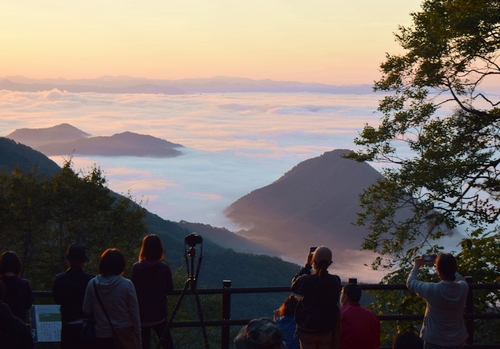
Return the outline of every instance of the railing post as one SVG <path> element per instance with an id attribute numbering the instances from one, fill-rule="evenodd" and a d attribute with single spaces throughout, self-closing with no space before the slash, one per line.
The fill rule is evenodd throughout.
<path id="1" fill-rule="evenodd" d="M 231 315 L 231 294 L 227 292 L 223 292 L 222 297 L 222 320 L 230 320 Z M 229 349 L 230 345 L 229 341 L 230 341 L 230 325 L 223 325 L 221 331 L 221 349 Z M 231 280 L 223 280 L 223 289 L 231 288 Z"/>
<path id="2" fill-rule="evenodd" d="M 466 300 L 466 315 L 473 314 L 474 311 L 473 306 L 473 291 L 471 287 L 469 286 L 472 284 L 473 280 L 472 276 L 465 276 L 465 279 L 468 285 L 469 285 L 468 292 Z M 474 320 L 468 317 L 465 321 L 468 334 L 467 343 L 469 345 L 473 345 L 474 339 Z"/>
<path id="3" fill-rule="evenodd" d="M 353 284 L 357 284 L 357 278 L 349 278 L 349 279 L 348 283 Z"/>

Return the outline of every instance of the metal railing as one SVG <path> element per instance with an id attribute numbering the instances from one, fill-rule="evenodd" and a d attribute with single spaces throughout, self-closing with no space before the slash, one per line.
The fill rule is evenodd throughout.
<path id="1" fill-rule="evenodd" d="M 213 295 L 217 294 L 222 295 L 222 313 L 221 320 L 208 320 L 203 322 L 206 327 L 221 327 L 221 349 L 230 349 L 230 330 L 231 326 L 244 326 L 252 319 L 231 319 L 231 295 L 236 294 L 275 293 L 290 292 L 290 286 L 276 287 L 261 287 L 231 288 L 231 280 L 224 280 L 220 289 L 197 289 L 199 295 Z M 500 319 L 500 313 L 479 314 L 473 313 L 473 294 L 474 290 L 500 290 L 500 284 L 477 284 L 473 283 L 472 277 L 466 276 L 465 278 L 469 286 L 464 317 L 469 336 L 466 343 L 465 348 L 470 349 L 487 349 L 500 348 L 499 344 L 483 345 L 474 345 L 474 320 L 479 319 L 485 320 Z M 423 320 L 423 314 L 398 314 L 392 315 L 386 314 L 378 315 L 380 321 Z M 399 284 L 395 285 L 381 284 L 358 284 L 362 290 L 408 290 L 406 285 Z M 171 327 L 202 327 L 201 321 L 192 321 L 190 322 L 172 322 Z M 52 297 L 52 292 L 48 291 L 33 291 L 35 297 Z M 182 290 L 174 290 L 171 295 L 180 295 Z M 348 283 L 357 283 L 357 279 L 351 278 Z M 390 348 L 381 346 L 381 349 Z M 185 294 L 190 294 L 189 289 Z"/>

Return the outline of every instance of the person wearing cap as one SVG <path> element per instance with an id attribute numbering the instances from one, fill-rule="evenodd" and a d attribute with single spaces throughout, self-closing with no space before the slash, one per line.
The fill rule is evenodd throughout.
<path id="1" fill-rule="evenodd" d="M 57 274 L 53 283 L 53 295 L 55 303 L 60 305 L 61 319 L 62 323 L 61 336 L 61 349 L 80 349 L 84 348 L 81 332 L 83 319 L 85 316 L 82 309 L 83 302 L 87 285 L 94 276 L 83 271 L 84 264 L 89 260 L 84 246 L 79 244 L 72 244 L 68 249 L 65 257 L 68 263 L 69 267 L 65 272 Z"/>
<path id="2" fill-rule="evenodd" d="M 324 246 L 316 248 L 313 254 L 309 254 L 305 266 L 301 268 L 292 280 L 291 291 L 302 296 L 297 307 L 295 314 L 295 319 L 297 326 L 295 337 L 300 341 L 301 349 L 329 349 L 339 342 L 337 325 L 340 326 L 339 298 L 341 287 L 341 282 L 339 276 L 329 274 L 327 269 L 332 263 L 332 253 L 330 249 Z M 310 272 L 314 269 L 313 273 Z"/>
<path id="3" fill-rule="evenodd" d="M 252 320 L 245 326 L 241 328 L 234 340 L 235 349 L 287 349 L 284 339 L 284 335 L 280 326 L 270 318 L 258 318 Z"/>

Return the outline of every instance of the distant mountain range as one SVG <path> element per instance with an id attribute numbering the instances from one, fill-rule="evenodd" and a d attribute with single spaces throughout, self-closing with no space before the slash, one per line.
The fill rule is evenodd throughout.
<path id="1" fill-rule="evenodd" d="M 6 136 L 20 143 L 30 146 L 48 156 L 76 154 L 81 155 L 124 156 L 163 157 L 171 157 L 178 156 L 182 154 L 177 148 L 182 148 L 182 145 L 174 143 L 147 135 L 142 135 L 130 132 L 126 132 L 109 136 L 100 136 L 92 137 L 87 133 L 69 124 L 62 124 L 56 126 L 47 128 L 31 129 L 26 128 L 18 129 Z"/>
<path id="2" fill-rule="evenodd" d="M 63 79 L 46 79 L 40 80 L 30 79 L 19 76 L 7 76 L 0 79 L 0 89 L 31 92 L 44 91 L 55 89 L 71 92 L 122 93 L 167 94 L 172 95 L 190 93 L 219 93 L 242 92 L 269 92 L 292 93 L 321 93 L 344 94 L 362 94 L 373 93 L 372 86 L 368 84 L 358 85 L 343 85 L 339 86 L 315 83 L 306 83 L 286 81 L 262 80 L 255 80 L 243 78 L 225 77 L 218 77 L 202 79 L 163 80 L 157 79 L 135 78 L 126 76 L 112 77 L 106 76 L 94 79 L 67 80 Z"/>

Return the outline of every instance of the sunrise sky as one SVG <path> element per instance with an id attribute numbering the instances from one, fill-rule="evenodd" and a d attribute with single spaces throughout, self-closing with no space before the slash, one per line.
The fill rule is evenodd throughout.
<path id="1" fill-rule="evenodd" d="M 392 34 L 399 24 L 410 25 L 410 12 L 419 10 L 421 0 L 307 0 L 255 0 L 249 1 L 227 0 L 150 0 L 144 1 L 122 0 L 90 1 L 58 0 L 3 0 L 0 4 L 0 77 L 19 75 L 31 78 L 94 78 L 105 75 L 117 76 L 122 75 L 160 79 L 205 78 L 223 76 L 324 83 L 336 85 L 370 83 L 379 77 L 378 66 L 384 60 L 385 52 L 396 53 L 399 49 Z"/>

